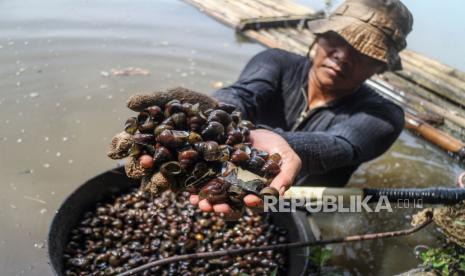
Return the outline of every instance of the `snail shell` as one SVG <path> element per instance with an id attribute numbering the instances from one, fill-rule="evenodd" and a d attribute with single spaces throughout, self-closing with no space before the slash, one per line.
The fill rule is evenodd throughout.
<path id="1" fill-rule="evenodd" d="M 142 144 L 152 145 L 153 144 L 155 140 L 155 136 L 151 134 L 144 134 L 138 133 L 133 136 L 133 138 L 135 143 Z"/>
<path id="2" fill-rule="evenodd" d="M 160 171 L 163 176 L 169 181 L 171 190 L 175 192 L 179 191 L 183 186 L 185 180 L 183 179 L 184 175 L 180 163 L 175 161 L 165 162 L 160 168 Z"/>
<path id="3" fill-rule="evenodd" d="M 233 111 L 230 116 L 231 116 L 232 122 L 233 122 L 237 125 L 239 125 L 240 122 L 242 117 L 241 114 L 241 112 L 237 111 Z"/>
<path id="4" fill-rule="evenodd" d="M 180 101 L 175 99 L 176 100 L 172 100 L 165 104 L 164 109 L 164 113 L 165 117 L 169 117 L 173 114 L 179 112 L 183 112 L 183 108 L 181 103 Z"/>
<path id="5" fill-rule="evenodd" d="M 152 106 L 147 108 L 146 107 L 145 112 L 146 112 L 150 115 L 151 119 L 158 123 L 162 121 L 164 119 L 163 110 L 158 106 Z"/>
<path id="6" fill-rule="evenodd" d="M 192 145 L 193 145 L 198 142 L 201 142 L 202 141 L 202 137 L 197 133 L 192 131 L 192 132 L 189 133 L 188 139 L 188 143 Z"/>
<path id="7" fill-rule="evenodd" d="M 260 170 L 260 174 L 263 175 L 268 178 L 268 177 L 272 177 L 277 175 L 280 171 L 280 167 L 278 163 L 272 160 L 267 160 L 263 166 Z"/>
<path id="8" fill-rule="evenodd" d="M 239 127 L 244 127 L 250 129 L 248 130 L 253 130 L 255 129 L 255 125 L 251 122 L 247 120 L 241 120 L 240 124 L 239 122 Z"/>
<path id="9" fill-rule="evenodd" d="M 250 158 L 250 157 L 245 151 L 238 149 L 232 153 L 230 161 L 237 165 L 246 165 L 248 162 Z"/>
<path id="10" fill-rule="evenodd" d="M 208 116 L 207 122 L 211 122 L 215 121 L 220 123 L 224 126 L 228 126 L 231 122 L 232 120 L 230 114 L 229 115 L 226 111 L 219 109 L 215 109 L 217 110 L 213 110 Z"/>
<path id="11" fill-rule="evenodd" d="M 138 129 L 140 133 L 149 134 L 153 133 L 156 126 L 156 123 L 153 121 L 149 120 L 144 123 L 139 125 L 138 128 Z"/>
<path id="12" fill-rule="evenodd" d="M 113 137 L 111 143 L 109 152 L 107 154 L 110 158 L 115 159 L 121 159 L 128 156 L 129 155 L 129 151 L 131 148 L 133 144 L 134 140 L 133 135 L 131 135 L 126 132 L 121 132 Z"/>
<path id="13" fill-rule="evenodd" d="M 278 198 L 280 195 L 278 190 L 273 187 L 270 186 L 266 186 L 268 187 L 264 187 L 260 192 L 259 195 L 262 197 L 268 196 L 272 196 Z"/>
<path id="14" fill-rule="evenodd" d="M 164 130 L 170 130 L 174 129 L 173 125 L 165 124 L 161 123 L 163 124 L 158 125 L 154 130 L 154 134 L 156 137 L 160 135 Z"/>
<path id="15" fill-rule="evenodd" d="M 224 136 L 224 127 L 221 123 L 214 121 L 212 121 L 208 123 L 208 124 L 203 130 L 201 133 L 203 140 L 211 140 L 215 141 L 220 142 L 223 140 Z"/>
<path id="16" fill-rule="evenodd" d="M 196 115 L 192 116 L 187 118 L 187 124 L 190 131 L 199 132 L 204 124 L 205 124 L 206 120 L 200 116 Z"/>
<path id="17" fill-rule="evenodd" d="M 189 149 L 187 150 L 181 151 L 178 155 L 178 160 L 181 166 L 184 171 L 188 171 L 194 166 L 198 159 L 199 154 L 198 153 L 198 152 L 193 149 Z"/>
<path id="18" fill-rule="evenodd" d="M 187 121 L 186 122 L 186 117 L 185 113 L 181 112 L 178 112 L 173 114 L 172 113 L 171 118 L 172 120 L 176 129 L 186 129 Z"/>
<path id="19" fill-rule="evenodd" d="M 217 204 L 224 203 L 228 201 L 229 197 L 228 193 L 230 185 L 228 182 L 223 179 L 219 178 L 215 178 L 211 180 L 200 190 L 199 195 L 199 199 L 201 200 L 205 199 L 211 204 Z"/>
<path id="20" fill-rule="evenodd" d="M 207 141 L 205 142 L 200 142 L 196 144 L 196 146 L 198 150 L 202 155 L 204 160 L 207 161 L 218 161 L 223 155 L 223 154 L 217 142 L 213 141 Z"/>
<path id="21" fill-rule="evenodd" d="M 164 130 L 157 136 L 156 141 L 164 146 L 171 148 L 177 148 L 182 146 L 185 145 L 188 140 L 189 134 L 189 133 L 185 131 L 171 130 Z"/>
<path id="22" fill-rule="evenodd" d="M 153 157 L 154 162 L 155 166 L 158 166 L 165 162 L 170 160 L 172 157 L 170 150 L 169 151 L 166 147 L 160 146 L 158 147 L 156 147 L 155 150 Z"/>
<path id="23" fill-rule="evenodd" d="M 261 157 L 257 155 L 255 155 L 250 158 L 247 164 L 247 168 L 251 171 L 255 173 L 259 173 L 264 165 L 265 164 L 265 160 Z"/>
<path id="24" fill-rule="evenodd" d="M 228 138 L 227 136 L 226 144 L 231 145 L 233 145 L 238 144 L 243 142 L 244 138 L 243 133 L 238 129 L 236 129 L 228 133 Z"/>
<path id="25" fill-rule="evenodd" d="M 127 119 L 124 126 L 124 130 L 129 134 L 134 135 L 136 132 L 138 128 L 138 121 L 136 117 L 131 117 Z"/>
<path id="26" fill-rule="evenodd" d="M 234 111 L 235 111 L 236 107 L 236 106 L 226 103 L 222 102 L 220 102 L 218 106 L 218 108 L 230 114 Z"/>
<path id="27" fill-rule="evenodd" d="M 231 185 L 229 188 L 229 199 L 230 199 L 232 203 L 239 204 L 241 204 L 243 200 L 243 199 L 247 193 L 240 187 L 235 185 Z"/>

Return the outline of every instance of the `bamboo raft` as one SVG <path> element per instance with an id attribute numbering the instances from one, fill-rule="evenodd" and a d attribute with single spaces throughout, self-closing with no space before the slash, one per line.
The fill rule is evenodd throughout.
<path id="1" fill-rule="evenodd" d="M 461 158 L 465 158 L 465 122 L 465 73 L 407 49 L 401 52 L 404 69 L 402 71 L 390 72 L 375 76 L 366 82 L 382 95 L 392 100 L 404 108 L 406 116 L 406 128 L 420 135 L 425 139 L 454 154 Z M 323 17 L 323 13 L 288 0 L 184 0 L 200 10 L 226 25 L 234 28 L 240 34 L 267 47 L 284 49 L 302 55 L 306 55 L 314 39 L 314 35 L 304 26 L 307 21 Z"/>

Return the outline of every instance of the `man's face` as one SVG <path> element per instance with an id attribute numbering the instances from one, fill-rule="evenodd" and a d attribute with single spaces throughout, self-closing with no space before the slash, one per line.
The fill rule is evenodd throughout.
<path id="1" fill-rule="evenodd" d="M 382 70 L 384 63 L 362 54 L 345 41 L 341 36 L 333 32 L 329 32 L 318 37 L 317 42 L 318 46 L 314 60 L 311 74 L 322 88 L 334 91 L 356 89 L 368 78 Z"/>

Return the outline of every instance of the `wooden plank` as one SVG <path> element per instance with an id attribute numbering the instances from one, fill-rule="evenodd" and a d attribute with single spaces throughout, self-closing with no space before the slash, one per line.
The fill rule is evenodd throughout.
<path id="1" fill-rule="evenodd" d="M 437 79 L 433 79 L 422 73 L 421 68 L 412 68 L 409 70 L 402 70 L 395 73 L 400 76 L 427 89 L 436 94 L 464 108 L 465 102 L 465 96 L 460 89 L 457 89 L 456 87 L 448 85 L 448 84 Z"/>
<path id="2" fill-rule="evenodd" d="M 257 30 L 264 29 L 268 29 L 289 28 L 290 31 L 293 28 L 297 28 L 300 26 L 305 26 L 310 20 L 314 20 L 318 18 L 321 18 L 322 14 L 314 14 L 316 15 L 309 14 L 304 15 L 291 15 L 268 17 L 255 18 L 245 19 L 241 20 L 240 24 L 236 28 L 237 30 L 242 31 L 252 29 Z"/>
<path id="3" fill-rule="evenodd" d="M 307 6 L 296 4 L 293 2 L 286 0 L 276 1 L 278 0 L 262 0 L 260 1 L 256 1 L 254 2 L 259 2 L 264 6 L 266 6 L 276 10 L 277 11 L 288 14 L 293 14 L 298 15 L 315 13 L 315 11 Z"/>
<path id="4" fill-rule="evenodd" d="M 374 80 L 383 85 L 400 97 L 405 100 L 407 104 L 414 107 L 418 105 L 427 108 L 425 109 L 439 115 L 465 129 L 465 118 L 460 116 L 455 112 L 444 108 L 432 102 L 415 95 L 406 91 L 404 91 L 386 82 L 376 75 L 373 79 Z"/>
<path id="5" fill-rule="evenodd" d="M 235 16 L 231 16 L 231 12 L 226 11 L 219 6 L 219 2 L 211 0 L 183 0 L 186 2 L 198 8 L 202 12 L 204 12 L 211 16 L 225 25 L 235 27 L 241 20 Z"/>
<path id="6" fill-rule="evenodd" d="M 308 50 L 308 46 L 306 46 L 292 39 L 289 39 L 287 33 L 286 35 L 285 29 L 276 30 L 272 29 L 268 29 L 270 30 L 267 30 L 270 34 L 275 36 L 278 40 L 283 42 L 283 44 L 288 45 L 288 51 L 300 53 L 300 54 L 305 55 Z"/>
<path id="7" fill-rule="evenodd" d="M 465 117 L 465 110 L 458 107 L 458 106 L 451 103 L 447 101 L 433 93 L 413 83 L 405 81 L 402 77 L 395 74 L 391 72 L 384 72 L 380 77 L 392 85 L 396 87 L 401 90 L 420 97 L 434 103 L 439 106 L 453 112 L 458 116 Z"/>
<path id="8" fill-rule="evenodd" d="M 265 45 L 268 47 L 273 48 L 285 49 L 285 46 L 280 44 L 280 43 L 269 38 L 265 36 L 261 33 L 253 30 L 249 30 L 244 32 L 244 35 L 250 38 L 255 41 L 259 42 L 260 44 Z"/>
<path id="9" fill-rule="evenodd" d="M 417 60 L 422 63 L 425 64 L 428 69 L 434 70 L 437 72 L 436 75 L 442 74 L 459 80 L 465 83 L 465 72 L 456 69 L 442 63 L 438 61 L 417 53 L 411 50 L 407 49 L 400 53 L 400 56 L 404 59 L 408 61 L 413 60 Z"/>

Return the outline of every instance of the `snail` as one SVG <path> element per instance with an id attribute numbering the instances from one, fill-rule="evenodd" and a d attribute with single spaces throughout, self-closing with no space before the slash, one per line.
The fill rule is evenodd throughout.
<path id="1" fill-rule="evenodd" d="M 243 209 L 242 198 L 248 194 L 260 195 L 260 193 L 280 171 L 280 156 L 253 148 L 250 142 L 250 131 L 256 128 L 252 122 L 242 119 L 240 112 L 232 105 L 224 103 L 210 102 L 208 97 L 200 96 L 196 92 L 187 93 L 185 89 L 178 88 L 170 91 L 173 93 L 161 92 L 153 96 L 136 95 L 129 98 L 128 107 L 140 113 L 127 119 L 124 124 L 124 131 L 113 138 L 108 156 L 114 160 L 130 156 L 125 166 L 128 176 L 142 181 L 141 189 L 157 195 L 167 189 L 177 192 L 187 191 L 198 194 L 212 203 L 222 202 L 231 204 L 239 210 Z M 225 164 L 231 164 L 237 167 L 236 173 L 231 175 L 221 173 Z M 160 181 L 160 185 L 156 185 L 155 181 Z M 269 188 L 266 193 L 271 193 Z"/>

